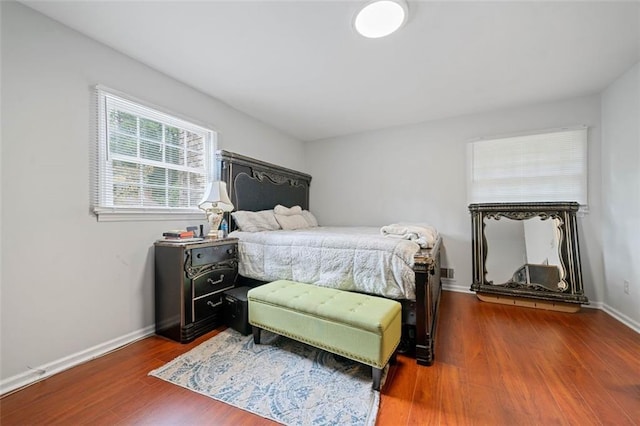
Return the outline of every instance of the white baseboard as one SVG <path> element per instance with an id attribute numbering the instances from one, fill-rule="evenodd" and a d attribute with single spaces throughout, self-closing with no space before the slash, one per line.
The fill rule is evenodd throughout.
<path id="1" fill-rule="evenodd" d="M 152 325 L 103 343 L 49 363 L 33 368 L 30 370 L 0 381 L 0 395 L 7 393 L 34 383 L 73 367 L 101 356 L 107 353 L 136 341 L 154 334 L 156 325 Z"/>
<path id="2" fill-rule="evenodd" d="M 442 283 L 442 289 L 444 290 L 463 293 L 476 294 L 470 290 L 470 286 L 464 286 L 455 284 L 455 280 L 441 279 Z"/>
<path id="3" fill-rule="evenodd" d="M 624 324 L 630 328 L 640 334 L 640 323 L 636 321 L 621 313 L 615 309 L 605 304 L 601 304 L 601 309 L 607 313 L 620 322 Z"/>
<path id="4" fill-rule="evenodd" d="M 598 301 L 594 301 L 590 300 L 588 305 L 581 305 L 582 308 L 586 308 L 597 309 L 603 310 L 603 303 Z"/>

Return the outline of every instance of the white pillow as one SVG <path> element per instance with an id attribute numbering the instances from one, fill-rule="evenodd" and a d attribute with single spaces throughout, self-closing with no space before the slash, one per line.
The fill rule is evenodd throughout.
<path id="1" fill-rule="evenodd" d="M 299 215 L 303 212 L 301 207 L 297 205 L 290 208 L 280 205 L 276 205 L 274 209 L 274 213 L 277 215 L 283 215 L 287 216 L 294 215 Z"/>
<path id="2" fill-rule="evenodd" d="M 318 222 L 314 215 L 309 211 L 307 210 L 302 210 L 302 215 L 308 223 L 310 227 L 315 227 L 319 226 Z"/>
<path id="3" fill-rule="evenodd" d="M 283 230 L 292 230 L 308 228 L 309 224 L 305 218 L 300 214 L 284 215 L 276 214 L 275 217 L 277 221 Z"/>
<path id="4" fill-rule="evenodd" d="M 269 231 L 281 229 L 279 224 L 275 217 L 274 210 L 264 210 L 259 212 L 243 211 L 238 211 L 231 213 L 234 220 L 240 231 L 249 232 Z"/>

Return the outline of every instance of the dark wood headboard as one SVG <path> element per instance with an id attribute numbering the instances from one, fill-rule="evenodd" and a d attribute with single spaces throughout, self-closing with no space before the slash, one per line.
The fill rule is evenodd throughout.
<path id="1" fill-rule="evenodd" d="M 218 179 L 226 182 L 230 198 L 235 207 L 234 210 L 255 211 L 272 209 L 278 204 L 288 207 L 298 205 L 305 209 L 309 209 L 309 188 L 312 177 L 307 174 L 262 161 L 224 150 L 216 151 L 217 169 L 219 173 Z"/>

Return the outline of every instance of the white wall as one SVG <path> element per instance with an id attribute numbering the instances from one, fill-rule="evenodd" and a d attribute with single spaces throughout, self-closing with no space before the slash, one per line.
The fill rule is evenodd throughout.
<path id="1" fill-rule="evenodd" d="M 590 213 L 579 220 L 580 244 L 585 292 L 590 301 L 599 302 L 603 300 L 603 286 L 600 185 L 600 106 L 599 95 L 587 97 L 406 126 L 307 143 L 306 154 L 308 169 L 312 175 L 311 208 L 322 224 L 347 225 L 382 225 L 398 221 L 413 221 L 428 222 L 437 227 L 444 237 L 443 266 L 455 269 L 455 281 L 447 285 L 469 289 L 471 282 L 471 223 L 466 196 L 466 143 L 480 137 L 556 128 L 569 125 L 585 124 L 589 126 L 589 189 Z"/>
<path id="2" fill-rule="evenodd" d="M 100 83 L 183 115 L 211 125 L 220 132 L 219 147 L 304 171 L 304 151 L 302 143 L 76 32 L 17 3 L 1 1 L 2 97 L 2 236 L 0 378 L 8 387 L 41 377 L 34 368 L 54 369 L 74 357 L 78 358 L 153 330 L 153 243 L 165 229 L 187 225 L 180 222 L 97 222 L 89 207 L 89 150 L 92 143 L 91 86 Z"/>
<path id="3" fill-rule="evenodd" d="M 640 64 L 637 64 L 604 91 L 602 98 L 602 170 L 604 257 L 604 268 L 606 283 L 604 301 L 608 310 L 635 324 L 636 329 L 640 328 L 640 131 Z M 624 294 L 623 284 L 626 279 L 630 284 L 630 294 Z"/>

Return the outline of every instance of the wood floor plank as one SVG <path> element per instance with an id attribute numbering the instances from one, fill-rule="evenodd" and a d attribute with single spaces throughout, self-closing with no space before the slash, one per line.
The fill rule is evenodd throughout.
<path id="1" fill-rule="evenodd" d="M 572 371 L 574 382 L 580 380 L 583 384 L 579 389 L 585 389 L 583 397 L 592 410 L 600 410 L 598 415 L 609 422 L 613 421 L 617 424 L 634 424 L 640 417 L 640 394 L 636 388 L 634 393 L 633 385 L 640 383 L 638 376 L 640 369 L 636 361 L 628 359 L 613 361 L 619 352 L 615 342 L 606 353 L 597 354 L 604 343 L 603 338 L 597 341 L 591 338 L 585 339 L 584 334 L 578 333 L 563 336 L 567 343 L 566 350 L 573 353 L 575 365 L 565 365 L 566 371 Z M 618 366 L 619 363 L 625 367 Z"/>
<path id="2" fill-rule="evenodd" d="M 607 425 L 640 425 L 640 335 L 600 310 L 584 309 L 576 313 L 564 313 L 482 302 L 473 295 L 445 291 L 442 295 L 436 345 L 436 362 L 430 367 L 416 365 L 414 358 L 399 355 L 397 364 L 391 367 L 381 395 L 377 425 L 510 425 L 514 424 Z M 221 328 L 185 345 L 155 335 L 37 383 L 0 399 L 0 422 L 3 426 L 52 424 L 105 425 L 166 425 L 170 424 L 219 425 L 270 425 L 274 422 L 150 376 L 148 372 L 161 366 L 220 332 Z"/>
<path id="3" fill-rule="evenodd" d="M 490 385 L 486 386 L 474 384 L 469 382 L 467 385 L 466 399 L 467 415 L 467 421 L 461 424 L 472 425 L 509 425 L 514 424 L 512 415 L 507 408 L 506 410 L 502 402 L 503 389 L 496 389 Z"/>
<path id="4" fill-rule="evenodd" d="M 403 425 L 407 424 L 408 419 L 413 401 L 415 386 L 415 378 L 418 367 L 415 362 L 415 359 L 401 355 L 397 355 L 397 363 L 390 368 L 392 374 L 389 375 L 382 389 L 382 395 L 379 409 L 378 418 L 381 424 L 392 424 Z"/>
<path id="5" fill-rule="evenodd" d="M 574 380 L 575 375 L 571 374 L 571 370 L 568 370 L 566 365 L 550 361 L 547 352 L 542 348 L 530 352 L 529 356 L 531 360 L 537 367 L 540 373 L 540 376 L 544 378 L 544 387 L 539 390 L 551 396 L 555 401 L 562 413 L 566 424 L 570 424 L 576 422 L 581 425 L 598 424 L 598 415 L 590 409 L 582 394 L 575 385 Z"/>
<path id="6" fill-rule="evenodd" d="M 418 368 L 415 378 L 415 390 L 410 413 L 407 422 L 408 425 L 436 425 L 440 423 L 440 410 L 442 399 L 442 388 L 440 382 L 443 372 L 445 368 L 445 364 L 436 364 L 427 368 Z M 388 423 L 379 423 L 383 425 Z"/>
<path id="7" fill-rule="evenodd" d="M 438 409 L 439 421 L 439 425 L 456 425 L 469 424 L 471 420 L 466 397 L 468 390 L 466 376 L 466 369 L 447 364 L 443 364 L 439 372 L 440 402 Z"/>
<path id="8" fill-rule="evenodd" d="M 562 412 L 554 399 L 546 390 L 543 376 L 539 375 L 535 364 L 529 358 L 530 348 L 518 348 L 501 339 L 492 339 L 491 344 L 495 345 L 495 351 L 497 358 L 493 360 L 496 366 L 492 369 L 494 373 L 494 386 L 501 386 L 504 391 L 500 402 L 507 407 L 512 414 L 523 420 L 527 419 L 535 424 L 566 424 Z M 499 378 L 497 383 L 495 379 Z"/>

